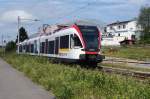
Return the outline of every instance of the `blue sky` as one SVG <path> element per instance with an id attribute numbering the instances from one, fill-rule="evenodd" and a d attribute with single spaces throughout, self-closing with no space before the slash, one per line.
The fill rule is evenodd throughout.
<path id="1" fill-rule="evenodd" d="M 17 33 L 17 16 L 21 16 L 23 18 L 39 19 L 41 21 L 37 22 L 33 22 L 25 21 L 27 22 L 22 21 L 22 26 L 24 26 L 30 35 L 36 32 L 37 32 L 38 28 L 43 24 L 48 24 L 63 23 L 79 19 L 83 20 L 88 19 L 93 19 L 98 21 L 96 22 L 110 23 L 119 20 L 128 20 L 137 17 L 139 13 L 141 6 L 150 5 L 150 0 L 0 0 L 0 31 L 0 38 L 2 34 L 3 34 L 5 38 L 9 39 L 13 39 L 16 37 Z"/>

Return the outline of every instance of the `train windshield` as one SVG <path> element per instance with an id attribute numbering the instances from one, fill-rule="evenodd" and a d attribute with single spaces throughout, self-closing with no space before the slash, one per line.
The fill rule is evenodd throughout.
<path id="1" fill-rule="evenodd" d="M 95 26 L 79 26 L 79 28 L 83 36 L 84 42 L 85 40 L 86 49 L 98 49 L 98 42 L 99 32 L 97 27 Z"/>

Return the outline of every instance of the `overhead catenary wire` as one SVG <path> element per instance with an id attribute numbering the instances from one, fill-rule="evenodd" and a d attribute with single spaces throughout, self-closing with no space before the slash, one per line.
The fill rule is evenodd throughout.
<path id="1" fill-rule="evenodd" d="M 67 17 L 65 16 L 71 16 L 75 14 L 75 12 L 79 12 L 78 13 L 83 10 L 90 6 L 92 4 L 90 3 L 89 3 L 85 5 L 76 9 L 75 9 L 72 11 L 62 16 L 57 18 L 58 20 L 57 19 L 58 23 L 60 19 L 61 20 L 65 18 Z"/>
<path id="2" fill-rule="evenodd" d="M 51 18 L 57 20 L 55 22 L 57 23 L 61 20 L 66 18 L 66 16 L 71 16 L 75 14 L 75 12 L 79 12 L 78 13 L 83 10 L 94 4 L 95 3 L 91 2 L 84 5 L 85 6 L 78 7 L 78 8 L 71 11 L 64 15 L 61 14 L 57 17 L 55 16 L 44 19 L 46 20 Z M 62 15 L 62 16 L 61 17 L 61 15 Z"/>

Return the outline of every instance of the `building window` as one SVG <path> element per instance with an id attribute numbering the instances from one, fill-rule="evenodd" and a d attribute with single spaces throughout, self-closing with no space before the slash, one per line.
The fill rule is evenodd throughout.
<path id="1" fill-rule="evenodd" d="M 136 39 L 136 36 L 135 35 L 131 35 L 131 39 L 134 40 Z"/>
<path id="2" fill-rule="evenodd" d="M 126 25 L 123 25 L 123 29 L 127 28 L 126 27 Z"/>
<path id="3" fill-rule="evenodd" d="M 120 33 L 117 35 L 120 36 Z"/>
<path id="4" fill-rule="evenodd" d="M 111 25 L 110 27 L 111 31 L 113 28 Z"/>
<path id="5" fill-rule="evenodd" d="M 122 27 L 119 25 L 118 28 L 119 29 Z"/>
<path id="6" fill-rule="evenodd" d="M 104 32 L 107 32 L 107 27 L 104 27 Z"/>

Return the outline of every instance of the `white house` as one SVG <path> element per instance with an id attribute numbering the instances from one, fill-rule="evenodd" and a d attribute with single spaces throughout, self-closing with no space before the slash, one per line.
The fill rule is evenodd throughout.
<path id="1" fill-rule="evenodd" d="M 141 32 L 141 28 L 138 24 L 137 26 L 137 21 L 135 18 L 134 20 L 124 21 L 119 21 L 109 24 L 105 27 L 105 33 L 103 35 L 102 45 L 120 45 L 119 41 L 120 42 L 123 41 L 125 39 L 131 40 L 138 39 L 139 41 Z"/>

